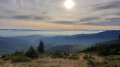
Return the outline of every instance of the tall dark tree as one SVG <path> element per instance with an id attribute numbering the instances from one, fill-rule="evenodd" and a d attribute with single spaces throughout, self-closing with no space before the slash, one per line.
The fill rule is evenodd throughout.
<path id="1" fill-rule="evenodd" d="M 118 37 L 120 41 L 120 34 Z"/>
<path id="2" fill-rule="evenodd" d="M 25 55 L 33 59 L 38 58 L 38 54 L 36 50 L 31 46 L 28 51 L 27 51 Z"/>
<path id="3" fill-rule="evenodd" d="M 42 40 L 41 40 L 39 45 L 38 46 L 37 51 L 40 53 L 44 53 L 45 52 L 44 48 L 44 44 Z"/>

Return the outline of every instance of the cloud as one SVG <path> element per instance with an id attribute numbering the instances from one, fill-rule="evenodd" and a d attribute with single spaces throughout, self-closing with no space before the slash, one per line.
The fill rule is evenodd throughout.
<path id="1" fill-rule="evenodd" d="M 113 9 L 120 9 L 120 1 L 112 1 L 114 2 L 109 2 L 101 4 L 93 5 L 96 6 L 98 7 L 95 7 L 94 11 L 95 10 L 100 10 Z"/>
<path id="2" fill-rule="evenodd" d="M 24 4 L 23 6 L 23 0 L 13 0 L 16 2 L 14 2 L 17 6 L 19 8 L 23 8 Z"/>
<path id="3" fill-rule="evenodd" d="M 49 18 L 47 17 L 39 16 L 27 15 L 17 15 L 19 16 L 15 16 L 11 17 L 14 19 L 25 20 L 47 20 Z"/>
<path id="4" fill-rule="evenodd" d="M 75 22 L 69 21 L 54 21 L 50 23 L 62 24 L 75 24 Z"/>
<path id="5" fill-rule="evenodd" d="M 120 15 L 120 12 L 117 12 L 115 13 L 112 14 L 119 15 Z"/>
<path id="6" fill-rule="evenodd" d="M 105 22 L 92 22 L 84 23 L 85 25 L 89 25 L 102 26 L 120 26 L 120 18 L 107 18 L 103 21 Z"/>
<path id="7" fill-rule="evenodd" d="M 1 5 L 3 3 L 4 4 L 5 3 L 10 4 L 10 0 L 0 0 Z"/>
<path id="8" fill-rule="evenodd" d="M 84 22 L 96 20 L 101 19 L 98 17 L 87 17 L 89 18 L 80 19 L 81 22 Z"/>
<path id="9" fill-rule="evenodd" d="M 46 17 L 34 16 L 33 19 L 36 20 L 44 20 L 49 18 L 47 17 Z"/>
<path id="10" fill-rule="evenodd" d="M 47 20 L 48 18 L 49 17 L 44 17 L 40 16 L 42 17 L 38 16 L 28 15 L 16 15 L 14 16 L 0 16 L 1 19 L 10 19 L 23 20 Z"/>
<path id="11" fill-rule="evenodd" d="M 79 0 L 74 0 L 75 4 L 76 3 L 74 7 L 70 10 L 66 9 L 64 6 L 64 1 L 66 0 L 0 0 L 0 25 L 2 26 L 2 23 L 1 23 L 3 20 L 5 25 L 7 24 L 9 25 L 14 23 L 11 22 L 14 22 L 15 26 L 19 26 L 23 24 L 30 25 L 35 22 L 38 23 L 36 22 L 40 23 L 35 25 L 37 28 L 41 26 L 39 25 L 44 25 L 45 23 L 45 26 L 42 26 L 47 28 L 46 25 L 49 25 L 49 29 L 50 27 L 51 29 L 56 27 L 56 25 L 61 25 L 60 27 L 62 28 L 63 25 L 64 28 L 64 25 L 67 26 L 72 25 L 75 27 L 79 25 L 81 25 L 80 28 L 83 25 L 88 25 L 95 26 L 95 25 L 99 27 L 100 26 L 107 25 L 107 26 L 111 25 L 110 26 L 114 25 L 118 26 L 120 25 L 119 20 L 120 22 L 119 18 L 117 19 L 116 17 L 120 16 L 120 1 L 118 0 L 100 0 L 101 1 L 93 0 L 83 0 L 85 1 Z M 26 20 L 29 20 L 30 22 L 29 24 L 25 24 L 27 23 Z M 13 28 L 14 26 L 10 25 L 12 26 L 8 28 Z M 23 22 L 18 24 L 17 22 Z M 84 29 L 88 29 L 86 26 Z M 113 9 L 111 10 L 106 10 L 108 9 Z M 108 18 L 111 17 L 113 18 Z M 91 5 L 93 6 L 90 6 Z M 35 21 L 36 20 L 38 21 Z M 102 21 L 103 20 L 105 21 Z M 22 26 L 21 27 L 22 29 Z"/>
<path id="12" fill-rule="evenodd" d="M 25 19 L 23 20 L 27 19 L 31 19 L 31 16 L 26 16 L 22 15 L 24 16 L 20 15 L 22 16 L 14 16 L 11 18 L 18 19 Z"/>

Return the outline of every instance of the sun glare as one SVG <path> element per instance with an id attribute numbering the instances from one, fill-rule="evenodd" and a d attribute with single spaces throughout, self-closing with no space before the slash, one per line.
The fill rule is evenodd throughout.
<path id="1" fill-rule="evenodd" d="M 73 1 L 74 0 L 66 0 L 64 4 L 65 7 L 69 9 L 73 8 L 75 4 Z"/>

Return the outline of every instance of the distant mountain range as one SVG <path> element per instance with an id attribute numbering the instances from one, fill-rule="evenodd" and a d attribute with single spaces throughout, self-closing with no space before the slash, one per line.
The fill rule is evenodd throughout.
<path id="1" fill-rule="evenodd" d="M 34 41 L 44 37 L 46 36 L 38 35 L 30 35 L 28 36 L 22 36 L 12 37 L 15 38 L 20 39 L 28 41 L 32 43 L 34 43 Z"/>
<path id="2" fill-rule="evenodd" d="M 22 50 L 26 51 L 28 48 L 32 43 L 31 43 L 28 41 L 23 40 L 15 38 L 4 37 L 0 37 L 0 56 L 2 54 L 11 53 L 15 51 L 16 50 Z"/>
<path id="3" fill-rule="evenodd" d="M 7 31 L 45 31 L 43 30 L 38 30 L 26 29 L 0 29 L 0 30 Z"/>
<path id="4" fill-rule="evenodd" d="M 118 39 L 118 35 L 120 35 L 120 30 L 109 30 L 111 31 L 106 31 L 98 33 L 90 34 L 80 34 L 69 36 L 61 36 L 49 37 L 45 37 L 35 40 L 34 44 L 35 43 L 38 44 L 40 40 L 42 40 L 46 43 L 44 44 L 53 44 L 68 45 L 81 45 L 79 46 L 83 45 L 88 46 L 92 45 L 96 43 L 107 41 L 114 40 Z"/>
<path id="5" fill-rule="evenodd" d="M 42 30 L 30 29 L 0 29 L 0 30 L 7 31 L 51 31 L 49 30 Z M 51 30 L 54 31 L 105 31 L 103 30 Z"/>
<path id="6" fill-rule="evenodd" d="M 46 51 L 53 51 L 57 49 L 65 50 L 66 51 L 71 51 L 69 52 L 74 51 L 81 50 L 81 49 L 95 44 L 98 43 L 107 41 L 116 40 L 118 39 L 118 35 L 120 35 L 120 30 L 108 30 L 110 31 L 99 32 L 101 33 L 87 34 L 80 34 L 68 36 L 67 35 L 65 36 L 66 35 L 62 36 L 54 36 L 50 37 L 39 35 L 22 36 L 12 37 L 0 37 L 0 53 L 10 53 L 16 50 L 27 50 L 30 45 L 32 45 L 36 48 L 38 45 L 41 39 L 42 41 L 43 39 L 44 44 L 45 42 L 45 47 Z M 79 48 L 75 49 L 73 48 L 77 46 L 77 47 Z M 70 50 L 73 49 L 75 50 Z"/>

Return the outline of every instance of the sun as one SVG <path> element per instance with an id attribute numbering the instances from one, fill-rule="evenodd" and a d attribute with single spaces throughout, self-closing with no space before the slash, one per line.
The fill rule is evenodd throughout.
<path id="1" fill-rule="evenodd" d="M 65 7 L 69 9 L 73 8 L 75 4 L 73 1 L 74 0 L 66 0 L 64 4 Z"/>

